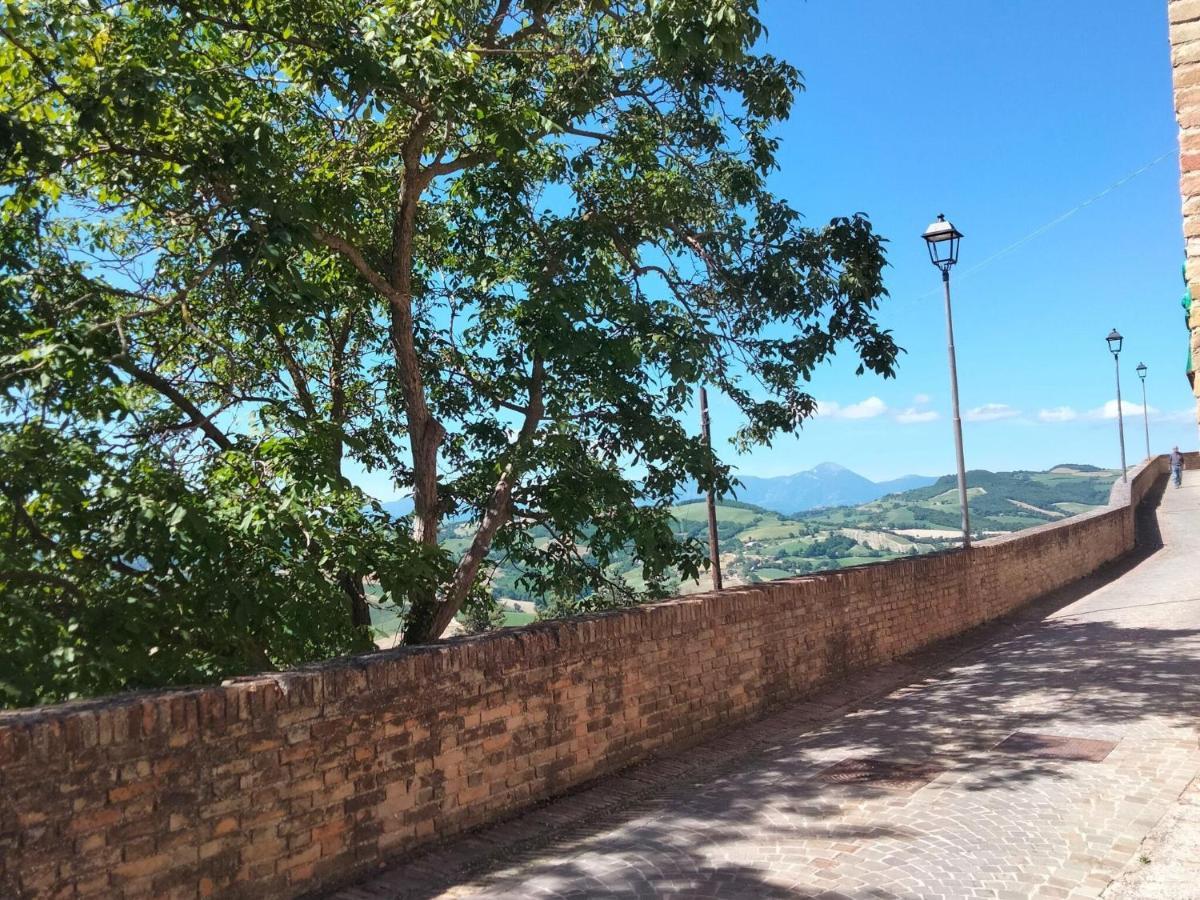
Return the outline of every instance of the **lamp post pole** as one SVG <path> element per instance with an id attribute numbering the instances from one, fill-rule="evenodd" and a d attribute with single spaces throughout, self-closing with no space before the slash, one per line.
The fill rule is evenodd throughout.
<path id="1" fill-rule="evenodd" d="M 1146 459 L 1149 460 L 1151 455 L 1148 422 L 1148 412 L 1146 386 L 1146 377 L 1148 369 L 1143 362 L 1139 364 L 1136 370 L 1142 383 L 1143 401 L 1143 410 L 1146 450 Z"/>
<path id="2" fill-rule="evenodd" d="M 707 510 L 709 547 L 713 590 L 722 590 L 723 584 L 721 569 L 715 498 L 715 492 L 710 488 L 707 492 L 706 502 Z M 705 445 L 711 448 L 710 421 L 706 390 L 704 386 L 699 387 L 699 399 L 701 419 L 702 435 Z"/>
<path id="3" fill-rule="evenodd" d="M 958 493 L 961 511 L 961 524 L 964 548 L 970 547 L 970 528 L 964 452 L 956 364 L 956 357 L 952 318 L 949 266 L 943 269 L 944 296 L 947 326 L 948 351 L 953 419 L 956 453 Z"/>
<path id="4" fill-rule="evenodd" d="M 1122 475 L 1123 481 L 1127 481 L 1127 471 L 1123 422 L 1123 413 L 1119 372 L 1119 355 L 1123 342 L 1123 338 L 1118 331 L 1114 328 L 1106 340 L 1113 355 L 1115 368 L 1118 422 Z"/>
<path id="5" fill-rule="evenodd" d="M 924 233 L 931 260 L 941 271 L 943 279 L 953 420 L 956 453 L 957 481 L 961 515 L 961 525 L 964 550 L 971 547 L 971 539 L 965 465 L 958 386 L 950 288 L 950 270 L 957 261 L 959 243 L 963 235 L 940 214 L 937 220 Z"/>

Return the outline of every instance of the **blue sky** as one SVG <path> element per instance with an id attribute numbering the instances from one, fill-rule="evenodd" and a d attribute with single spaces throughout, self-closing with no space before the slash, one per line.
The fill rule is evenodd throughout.
<path id="1" fill-rule="evenodd" d="M 1113 365 L 1104 338 L 1114 326 L 1127 337 L 1122 362 L 1124 400 L 1137 406 L 1125 422 L 1129 462 L 1144 457 L 1140 386 L 1133 367 L 1146 362 L 1153 452 L 1197 446 L 1192 399 L 1184 374 L 1187 340 L 1181 307 L 1183 247 L 1169 47 L 1165 0 L 975 0 L 969 3 L 901 3 L 894 0 L 760 0 L 768 33 L 763 48 L 801 68 L 807 87 L 779 134 L 783 142 L 773 187 L 816 226 L 836 215 L 865 211 L 890 242 L 884 322 L 905 350 L 896 380 L 855 376 L 851 350 L 818 372 L 810 388 L 827 413 L 806 423 L 802 433 L 737 458 L 727 440 L 741 424 L 731 403 L 711 394 L 715 448 L 744 475 L 785 475 L 833 460 L 877 480 L 913 473 L 943 475 L 955 468 L 940 276 L 930 263 L 920 233 L 942 211 L 966 234 L 952 284 L 967 468 L 1043 469 L 1062 462 L 1119 465 Z M 360 478 L 384 500 L 395 494 L 382 472 Z"/>
<path id="2" fill-rule="evenodd" d="M 1044 468 L 1064 461 L 1117 465 L 1114 370 L 1103 339 L 1114 326 L 1127 337 L 1122 362 L 1124 399 L 1139 405 L 1126 424 L 1129 461 L 1145 456 L 1136 363 L 1147 363 L 1153 451 L 1197 445 L 1191 395 L 1183 373 L 1187 338 L 1180 306 L 1183 249 L 1166 6 L 1162 0 L 983 0 L 962 4 L 910 4 L 879 0 L 763 0 L 761 8 L 769 33 L 764 49 L 799 66 L 808 85 L 781 131 L 783 151 L 773 187 L 816 225 L 836 214 L 865 211 L 890 242 L 884 320 L 905 350 L 896 380 L 855 376 L 851 353 L 818 372 L 811 389 L 830 413 L 808 423 L 801 434 L 734 460 L 743 474 L 784 475 L 831 459 L 877 480 L 907 473 L 942 474 L 954 469 L 941 282 L 918 235 L 942 211 L 966 234 L 953 284 L 956 338 L 968 468 Z M 713 410 L 714 437 L 724 458 L 734 458 L 726 440 L 739 424 L 732 406 L 716 398 Z M 1100 194 L 1067 218 L 998 258 L 989 258 Z"/>

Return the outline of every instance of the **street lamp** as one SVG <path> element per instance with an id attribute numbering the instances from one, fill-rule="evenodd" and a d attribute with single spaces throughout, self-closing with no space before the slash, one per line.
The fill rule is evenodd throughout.
<path id="1" fill-rule="evenodd" d="M 706 503 L 712 586 L 715 591 L 720 591 L 723 587 L 719 546 L 719 536 L 716 511 L 716 499 L 714 490 L 710 487 L 706 495 Z M 699 399 L 702 437 L 707 449 L 711 447 L 710 419 L 705 385 L 699 385 Z"/>
<path id="2" fill-rule="evenodd" d="M 1116 373 L 1117 408 L 1122 471 L 1123 481 L 1127 481 L 1127 472 L 1123 424 L 1123 415 L 1119 374 L 1119 356 L 1123 343 L 1123 338 L 1114 327 L 1106 339 L 1110 351 L 1113 355 Z"/>
<path id="3" fill-rule="evenodd" d="M 950 270 L 957 262 L 960 241 L 963 235 L 939 213 L 936 221 L 927 228 L 922 236 L 926 242 L 932 263 L 941 270 L 943 279 L 948 341 L 948 351 L 957 464 L 957 476 L 964 549 L 970 547 L 970 530 L 965 468 L 956 365 L 950 293 Z"/>
<path id="4" fill-rule="evenodd" d="M 1139 363 L 1136 370 L 1142 384 L 1143 400 L 1143 411 L 1145 432 L 1146 450 L 1146 459 L 1149 460 L 1151 455 L 1148 425 L 1148 412 L 1146 388 L 1146 377 L 1148 369 L 1144 363 Z"/>

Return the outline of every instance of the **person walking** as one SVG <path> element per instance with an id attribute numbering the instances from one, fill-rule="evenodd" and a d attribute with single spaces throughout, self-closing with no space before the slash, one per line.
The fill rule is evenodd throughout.
<path id="1" fill-rule="evenodd" d="M 1182 471 L 1184 462 L 1183 457 L 1178 447 L 1179 446 L 1175 446 L 1170 456 L 1170 465 L 1175 487 L 1179 488 L 1181 484 Z"/>

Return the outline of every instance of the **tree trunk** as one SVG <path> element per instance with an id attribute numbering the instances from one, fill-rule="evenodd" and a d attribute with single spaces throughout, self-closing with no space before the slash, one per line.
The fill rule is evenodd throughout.
<path id="1" fill-rule="evenodd" d="M 331 321 L 329 328 L 331 359 L 329 374 L 330 396 L 330 420 L 338 429 L 339 436 L 333 440 L 329 453 L 330 470 L 335 479 L 343 476 L 344 447 L 342 437 L 348 419 L 344 386 L 346 345 L 349 339 L 353 311 L 349 311 L 341 327 L 335 330 Z M 374 648 L 371 629 L 370 609 L 364 585 L 365 573 L 346 569 L 338 572 L 338 583 L 347 599 L 348 610 L 358 649 L 366 651 Z M 315 417 L 316 407 L 306 389 L 302 401 Z M 304 377 L 300 367 L 294 363 L 293 378 Z M 281 341 L 281 347 L 286 350 L 286 343 Z"/>
<path id="2" fill-rule="evenodd" d="M 356 640 L 361 649 L 372 649 L 370 610 L 362 575 L 343 570 L 339 576 L 339 585 L 347 597 L 351 622 L 356 634 Z"/>
<path id="3" fill-rule="evenodd" d="M 419 634 L 411 643 L 436 641 L 449 625 L 474 586 L 479 570 L 489 551 L 496 533 L 511 517 L 511 497 L 516 478 L 515 466 L 510 465 L 505 471 L 493 492 L 490 502 L 470 547 L 460 559 L 451 582 L 441 601 L 436 603 L 423 633 Z"/>
<path id="4" fill-rule="evenodd" d="M 415 339 L 412 313 L 413 287 L 412 279 L 414 231 L 419 198 L 429 179 L 420 169 L 421 149 L 427 124 L 417 124 L 404 149 L 405 173 L 392 225 L 392 253 L 389 273 L 390 337 L 397 365 L 397 373 L 404 402 L 413 467 L 413 538 L 428 547 L 436 547 L 442 510 L 438 489 L 438 454 L 446 432 L 433 416 L 427 404 Z M 404 627 L 405 642 L 412 643 L 412 635 L 429 635 L 437 603 L 436 593 L 414 589 L 409 592 L 409 608 Z"/>
<path id="5" fill-rule="evenodd" d="M 521 455 L 535 434 L 544 412 L 543 394 L 544 362 L 540 355 L 534 354 L 524 421 L 512 449 L 513 456 L 494 487 L 482 519 L 469 548 L 460 559 L 450 584 L 440 601 L 435 603 L 431 616 L 415 624 L 422 626 L 422 631 L 406 632 L 406 642 L 413 643 L 437 640 L 448 626 L 474 586 L 480 569 L 489 552 L 497 532 L 512 518 L 512 494 L 522 470 Z"/>

